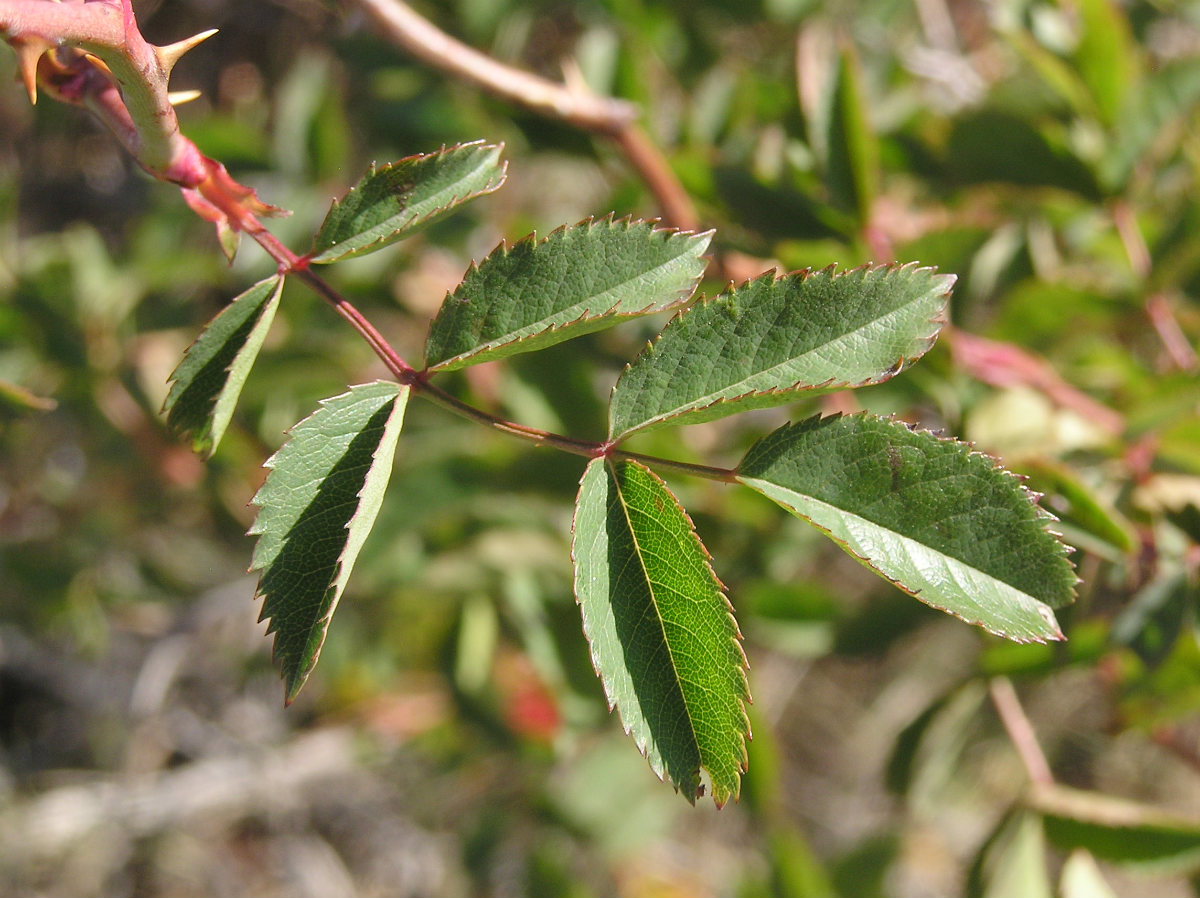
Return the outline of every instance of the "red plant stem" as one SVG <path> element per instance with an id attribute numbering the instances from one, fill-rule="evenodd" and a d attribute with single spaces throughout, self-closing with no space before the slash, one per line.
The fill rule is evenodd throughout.
<path id="1" fill-rule="evenodd" d="M 658 201 L 664 222 L 682 230 L 697 230 L 700 226 L 699 218 L 691 198 L 671 169 L 666 160 L 641 127 L 630 121 L 612 136 L 629 162 Z"/>
<path id="2" fill-rule="evenodd" d="M 1193 373 L 1200 369 L 1200 360 L 1175 316 L 1167 299 L 1161 292 L 1155 292 L 1146 299 L 1145 306 L 1146 312 L 1172 364 L 1181 371 Z"/>
<path id="3" fill-rule="evenodd" d="M 369 320 L 310 267 L 307 258 L 298 256 L 266 229 L 253 214 L 240 207 L 236 211 L 238 227 L 253 238 L 278 264 L 280 275 L 293 275 L 304 281 L 361 335 L 398 380 L 429 400 L 455 414 L 517 438 L 586 458 L 607 457 L 619 460 L 636 460 L 652 466 L 723 482 L 735 482 L 735 471 L 650 456 L 618 449 L 610 442 L 586 441 L 516 423 L 471 406 L 429 382 L 430 372 L 416 370 L 403 359 Z"/>
<path id="4" fill-rule="evenodd" d="M 247 233 L 277 262 L 279 274 L 302 279 L 364 338 L 398 381 L 453 413 L 525 440 L 588 458 L 605 457 L 638 461 L 728 483 L 736 478 L 734 471 L 641 455 L 617 449 L 614 442 L 584 441 L 511 422 L 464 403 L 429 382 L 430 371 L 418 371 L 406 362 L 372 323 L 311 267 L 309 258 L 297 255 L 265 228 L 258 217 L 282 212 L 259 201 L 254 191 L 235 181 L 218 162 L 206 158 L 179 130 L 167 87 L 170 70 L 181 54 L 207 36 L 207 32 L 169 47 L 153 47 L 140 35 L 130 0 L 98 0 L 71 4 L 0 0 L 0 36 L 17 50 L 20 69 L 34 101 L 36 77 L 49 94 L 62 101 L 85 106 L 107 124 L 138 162 L 154 177 L 180 185 L 190 206 L 222 232 Z M 423 60 L 514 101 L 615 140 L 659 200 L 668 223 L 685 230 L 695 230 L 698 220 L 692 201 L 656 147 L 635 121 L 637 110 L 633 104 L 556 84 L 504 65 L 446 35 L 398 0 L 360 0 L 360 4 L 396 42 Z M 84 54 L 51 58 L 45 52 L 66 43 L 103 57 L 103 64 Z"/>

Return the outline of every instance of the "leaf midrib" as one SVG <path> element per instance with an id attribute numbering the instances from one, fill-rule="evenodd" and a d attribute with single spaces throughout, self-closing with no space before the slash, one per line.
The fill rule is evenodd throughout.
<path id="1" fill-rule="evenodd" d="M 703 759 L 699 740 L 693 720 L 693 710 L 689 702 L 687 692 L 683 687 L 683 681 L 678 672 L 678 668 L 658 605 L 658 600 L 653 587 L 654 583 L 650 575 L 643 557 L 642 547 L 636 536 L 636 532 L 629 514 L 629 504 L 625 499 L 620 480 L 616 475 L 615 467 L 608 463 L 609 471 L 619 499 L 623 515 L 634 546 L 634 552 L 646 583 L 664 646 L 670 661 L 673 680 L 684 704 L 689 729 L 698 760 L 703 764 Z M 656 739 L 656 749 L 662 755 Z"/>
<path id="2" fill-rule="evenodd" d="M 679 303 L 689 292 L 686 287 L 680 288 L 674 298 L 659 305 L 651 302 L 637 309 L 620 310 L 623 303 L 619 300 L 604 311 L 593 315 L 590 311 L 590 304 L 606 296 L 628 289 L 630 285 L 647 280 L 677 264 L 689 254 L 685 251 L 668 259 L 656 266 L 611 287 L 600 293 L 594 294 L 524 327 L 510 330 L 506 333 L 490 339 L 472 349 L 437 363 L 434 367 L 442 367 L 449 363 L 471 358 L 485 352 L 510 345 L 585 321 L 596 321 L 615 316 L 635 317 L 646 313 L 650 310 L 664 311 Z M 547 319 L 555 319 L 569 315 L 559 322 L 552 320 L 547 324 Z M 692 277 L 689 283 L 694 285 L 699 277 Z M 581 313 L 575 314 L 580 307 L 585 307 Z"/>
<path id="3" fill-rule="evenodd" d="M 821 383 L 801 385 L 804 381 L 796 381 L 788 385 L 772 389 L 757 389 L 749 386 L 744 392 L 735 392 L 740 386 L 783 369 L 813 355 L 819 351 L 890 319 L 909 309 L 926 296 L 922 296 L 915 300 L 867 322 L 799 355 L 757 371 L 717 391 L 707 393 L 688 402 L 661 413 L 634 428 L 627 428 L 624 433 L 642 429 L 700 409 L 708 408 L 721 402 L 733 402 L 747 398 L 808 391 L 833 387 L 865 385 L 830 379 Z M 763 331 L 769 333 L 769 328 Z"/>

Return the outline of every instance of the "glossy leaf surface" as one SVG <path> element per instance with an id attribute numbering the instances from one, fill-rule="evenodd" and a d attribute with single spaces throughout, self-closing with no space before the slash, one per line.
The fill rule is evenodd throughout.
<path id="1" fill-rule="evenodd" d="M 510 247 L 503 245 L 468 272 L 459 287 L 447 296 L 430 329 L 426 345 L 426 367 L 436 370 L 450 370 L 544 347 L 616 324 L 620 320 L 670 309 L 690 298 L 706 265 L 702 257 L 712 233 L 696 234 L 659 229 L 650 222 L 604 219 L 557 230 L 540 242 L 534 235 Z"/>
<path id="2" fill-rule="evenodd" d="M 714 801 L 719 805 L 739 792 L 750 728 L 744 704 L 749 700 L 745 660 L 732 610 L 689 518 L 662 481 L 639 463 L 591 461 L 580 486 L 574 525 L 575 588 L 593 661 L 611 705 L 617 708 L 624 726 L 659 776 L 670 780 L 691 802 L 699 795 L 701 767 L 709 773 Z"/>
<path id="3" fill-rule="evenodd" d="M 262 572 L 257 594 L 264 599 L 260 619 L 271 619 L 268 631 L 275 633 L 274 655 L 281 666 L 289 702 L 295 697 L 315 665 L 332 617 L 358 555 L 378 513 L 389 477 L 409 390 L 393 382 L 376 382 L 352 387 L 347 393 L 322 401 L 320 409 L 294 427 L 287 442 L 265 463 L 271 472 L 252 502 L 261 509 L 249 534 L 258 536 L 251 569 Z"/>
<path id="4" fill-rule="evenodd" d="M 622 374 L 614 389 L 610 409 L 610 437 L 618 439 L 634 431 L 674 423 L 696 423 L 751 409 L 793 402 L 801 392 L 878 383 L 900 372 L 930 348 L 942 323 L 953 275 L 937 275 L 932 269 L 911 266 L 860 268 L 838 274 L 831 268 L 814 272 L 798 272 L 776 280 L 771 273 L 680 313 Z"/>
<path id="5" fill-rule="evenodd" d="M 830 416 L 784 426 L 753 446 L 739 469 L 737 478 L 823 530 L 850 554 L 923 602 L 1019 642 L 1063 639 L 1052 610 L 1073 601 L 1076 578 L 1061 542 L 1046 527 L 1049 518 L 1015 476 L 997 467 L 991 459 L 972 452 L 966 444 L 910 430 L 900 422 L 864 416 Z"/>

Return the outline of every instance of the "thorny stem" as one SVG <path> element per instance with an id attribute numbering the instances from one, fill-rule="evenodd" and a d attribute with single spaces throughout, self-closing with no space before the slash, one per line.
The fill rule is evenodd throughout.
<path id="1" fill-rule="evenodd" d="M 212 33 L 208 31 L 166 47 L 153 47 L 140 33 L 129 0 L 87 0 L 71 4 L 0 0 L 0 38 L 13 45 L 31 100 L 36 100 L 37 81 L 57 100 L 87 107 L 106 123 L 149 174 L 180 186 L 191 209 L 214 224 L 231 259 L 239 233 L 249 235 L 277 262 L 279 273 L 303 280 L 359 333 L 399 381 L 451 412 L 516 437 L 581 456 L 632 459 L 710 479 L 733 481 L 734 471 L 635 454 L 617 448 L 614 442 L 584 441 L 509 421 L 471 406 L 429 382 L 430 373 L 411 367 L 369 320 L 311 267 L 309 257 L 297 255 L 265 228 L 259 216 L 285 213 L 260 201 L 252 190 L 234 180 L 219 162 L 206 158 L 179 130 L 167 84 L 171 69 L 181 56 Z M 362 0 L 362 5 L 414 54 L 472 82 L 616 140 L 662 200 L 665 216 L 684 229 L 694 229 L 697 219 L 690 200 L 656 149 L 634 121 L 636 109 L 632 104 L 566 88 L 509 68 L 443 34 L 398 0 Z M 82 48 L 52 55 L 47 51 L 62 46 Z"/>

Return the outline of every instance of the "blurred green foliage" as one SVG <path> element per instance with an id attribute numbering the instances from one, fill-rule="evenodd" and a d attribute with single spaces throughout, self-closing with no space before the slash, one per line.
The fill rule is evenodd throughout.
<path id="1" fill-rule="evenodd" d="M 608 714 L 580 636 L 569 565 L 570 504 L 583 462 L 533 450 L 413 402 L 390 491 L 307 691 L 269 737 L 351 721 L 364 738 L 363 762 L 421 825 L 446 837 L 445 893 L 571 895 L 1082 894 L 1077 883 L 1107 881 L 1113 891 L 1197 890 L 1195 824 L 1152 818 L 1147 806 L 1191 816 L 1200 805 L 1200 586 L 1200 383 L 1195 348 L 1200 335 L 1200 15 L 1193 4 L 1142 0 L 943 2 L 456 0 L 423 8 L 440 26 L 501 59 L 555 77 L 568 57 L 595 91 L 631 98 L 716 236 L 717 246 L 797 268 L 912 259 L 958 274 L 953 324 L 1044 357 L 1060 380 L 1031 376 L 1012 354 L 982 355 L 951 335 L 905 377 L 855 394 L 862 405 L 965 437 L 1030 477 L 1072 545 L 1083 582 L 1061 646 L 1015 646 L 973 631 L 885 588 L 807 528 L 746 491 L 672 480 L 738 603 L 757 706 L 744 800 L 720 812 L 688 810 L 654 781 Z M 211 233 L 166 186 L 148 182 L 84 113 L 45 102 L 30 111 L 17 85 L 0 93 L 0 683 L 0 816 L 46 788 L 54 771 L 157 771 L 204 755 L 172 728 L 171 708 L 225 729 L 235 745 L 257 744 L 220 709 L 279 689 L 264 638 L 224 634 L 170 682 L 157 714 L 172 750 L 148 757 L 128 700 L 96 701 L 77 684 L 89 670 L 124 697 L 148 656 L 223 587 L 251 600 L 246 531 L 263 459 L 320 399 L 380 373 L 371 352 L 314 297 L 292 284 L 222 447 L 205 467 L 167 434 L 159 414 L 169 372 L 202 323 L 273 265 L 250 246 L 227 269 Z M 334 268 L 330 276 L 408 358 L 418 358 L 425 322 L 468 265 L 499 241 L 605 212 L 655 216 L 654 201 L 612 145 L 503 104 L 409 61 L 371 32 L 352 4 L 160 1 L 138 7 L 148 37 L 161 43 L 215 25 L 222 32 L 181 63 L 173 87 L 201 87 L 205 97 L 182 110 L 184 130 L 270 202 L 295 211 L 275 232 L 296 250 L 367 164 L 468 140 L 504 141 L 513 166 L 508 186 L 406 244 Z M 449 378 L 458 395 L 520 422 L 595 439 L 605 430 L 602 396 L 652 326 L 637 324 Z M 1055 775 L 1064 785 L 1142 803 L 1115 828 L 1110 806 L 1029 801 L 1025 775 L 985 697 L 989 676 L 1017 683 Z M 13 863 L 0 877 L 6 891 L 171 892 L 165 842 L 142 836 L 136 851 L 92 876 Z M 644 436 L 638 449 L 710 464 L 733 460 L 769 428 L 820 406 L 800 407 Z M 1162 865 L 1130 865 L 1114 844 L 1147 845 L 1150 831 L 1168 845 Z M 282 828 L 265 812 L 232 826 L 219 844 L 252 844 L 255 825 L 275 839 Z M 26 642 L 63 665 L 58 679 L 21 660 Z M 372 825 L 364 803 L 350 846 Z M 356 877 L 355 853 L 327 831 Z"/>

